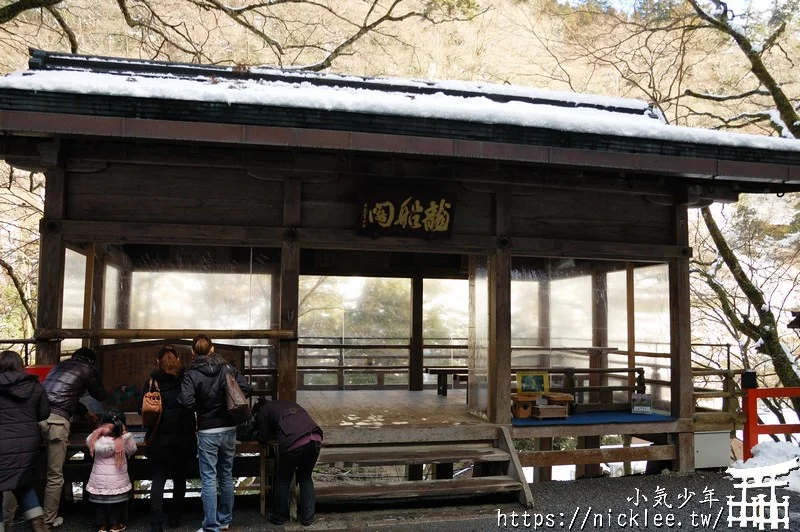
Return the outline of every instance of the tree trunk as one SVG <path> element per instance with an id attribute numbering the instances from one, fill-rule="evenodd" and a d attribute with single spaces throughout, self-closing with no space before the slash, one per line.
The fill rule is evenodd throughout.
<path id="1" fill-rule="evenodd" d="M 777 328 L 777 322 L 764 297 L 763 293 L 744 272 L 736 256 L 729 246 L 724 236 L 717 225 L 709 209 L 705 207 L 700 210 L 705 223 L 721 257 L 748 301 L 756 311 L 758 318 L 758 323 L 752 323 L 739 317 L 735 307 L 724 305 L 724 311 L 734 329 L 740 333 L 760 342 L 759 350 L 769 356 L 773 363 L 775 372 L 784 387 L 795 387 L 800 386 L 800 377 L 795 373 L 793 362 L 781 343 Z M 800 412 L 800 398 L 793 398 L 792 403 L 795 411 Z M 715 291 L 718 286 L 712 276 L 707 278 L 707 282 Z"/>

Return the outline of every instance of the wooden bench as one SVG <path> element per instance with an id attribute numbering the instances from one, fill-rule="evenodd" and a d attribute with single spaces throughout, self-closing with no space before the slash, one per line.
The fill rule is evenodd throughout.
<path id="1" fill-rule="evenodd" d="M 298 389 L 321 388 L 327 386 L 325 385 L 313 385 L 305 384 L 304 379 L 304 374 L 325 374 L 336 373 L 338 382 L 334 385 L 327 385 L 335 389 L 344 389 L 345 384 L 343 376 L 347 373 L 376 374 L 376 384 L 371 386 L 378 388 L 385 388 L 385 374 L 391 374 L 406 373 L 409 371 L 408 366 L 387 366 L 365 365 L 342 366 L 320 365 L 310 365 L 297 368 L 297 385 Z M 369 388 L 370 385 L 352 385 L 365 388 Z"/>
<path id="2" fill-rule="evenodd" d="M 436 367 L 426 367 L 424 372 L 438 376 L 437 377 L 437 394 L 446 397 L 447 395 L 447 384 L 449 375 L 453 375 L 453 386 L 455 389 L 457 381 L 461 381 L 459 375 L 463 376 L 465 382 L 468 378 L 468 375 L 464 372 L 468 369 L 463 366 L 438 366 Z"/>
<path id="3" fill-rule="evenodd" d="M 233 470 L 233 477 L 259 477 L 259 483 L 237 488 L 242 491 L 259 491 L 261 515 L 266 515 L 268 494 L 274 485 L 277 471 L 277 444 L 266 445 L 255 441 L 237 442 Z M 93 463 L 86 446 L 87 433 L 78 432 L 70 435 L 64 467 L 65 488 L 62 495 L 66 501 L 73 501 L 71 482 L 81 482 L 84 486 L 91 472 Z M 144 430 L 131 428 L 137 441 L 137 453 L 128 461 L 128 471 L 132 481 L 152 479 L 152 470 L 146 458 L 147 445 L 143 442 Z M 188 474 L 187 480 L 199 478 L 199 469 L 196 462 Z M 149 491 L 149 490 L 134 491 L 134 495 Z"/>

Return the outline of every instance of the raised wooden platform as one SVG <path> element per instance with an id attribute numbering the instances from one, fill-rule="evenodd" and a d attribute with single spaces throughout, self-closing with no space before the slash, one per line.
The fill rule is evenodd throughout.
<path id="1" fill-rule="evenodd" d="M 301 390 L 297 392 L 297 400 L 312 416 L 323 429 L 338 428 L 361 428 L 368 429 L 409 426 L 417 427 L 486 424 L 483 420 L 469 414 L 466 398 L 466 389 L 452 390 L 448 397 L 439 396 L 432 390 L 413 391 L 403 390 L 360 390 L 356 391 L 344 390 Z"/>

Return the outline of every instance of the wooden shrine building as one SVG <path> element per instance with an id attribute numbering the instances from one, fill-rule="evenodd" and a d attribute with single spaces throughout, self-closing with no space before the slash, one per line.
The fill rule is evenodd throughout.
<path id="1" fill-rule="evenodd" d="M 305 275 L 401 277 L 411 280 L 411 324 L 404 362 L 405 390 L 424 401 L 451 400 L 425 389 L 426 347 L 423 337 L 423 280 L 461 279 L 469 284 L 469 323 L 464 370 L 443 376 L 468 381 L 459 408 L 477 424 L 455 423 L 447 437 L 441 424 L 413 442 L 415 421 L 370 431 L 332 431 L 325 445 L 438 442 L 478 439 L 475 430 L 541 440 L 563 435 L 580 437 L 584 448 L 598 447 L 602 434 L 660 435 L 663 439 L 631 459 L 670 460 L 677 471 L 693 470 L 694 401 L 691 376 L 688 221 L 690 208 L 737 200 L 739 194 L 800 192 L 800 142 L 671 126 L 653 108 L 640 101 L 471 83 L 388 80 L 269 69 L 247 69 L 82 56 L 32 51 L 28 70 L 0 78 L 0 158 L 17 168 L 45 172 L 46 196 L 42 221 L 36 362 L 52 363 L 83 338 L 111 357 L 129 356 L 119 345 L 134 340 L 190 339 L 197 330 L 230 347 L 253 379 L 275 377 L 264 394 L 302 400 L 303 366 L 298 369 L 300 278 Z M 571 380 L 577 370 L 598 370 L 587 377 L 598 395 L 610 394 L 608 368 L 619 367 L 624 374 L 614 382 L 633 386 L 640 363 L 633 289 L 636 272 L 651 265 L 661 268 L 665 335 L 659 376 L 643 375 L 647 393 L 658 387 L 663 420 L 647 423 L 527 426 L 511 423 L 512 375 L 524 367 L 542 367 Z M 589 315 L 581 365 L 552 350 L 570 345 L 555 342 L 549 309 L 557 294 L 556 276 L 584 276 L 591 303 L 558 326 L 565 331 Z M 517 360 L 512 332 L 512 284 L 526 275 L 538 282 L 536 347 Z M 240 280 L 196 283 L 194 278 L 164 284 L 139 273 L 156 270 L 177 273 L 236 272 Z M 167 307 L 154 303 L 188 297 L 200 317 L 191 323 L 176 322 Z M 271 346 L 264 358 L 234 347 L 242 339 Z M 623 336 L 609 338 L 609 321 L 622 319 Z M 352 458 L 343 447 L 332 462 L 363 462 Z M 447 463 L 447 458 L 420 458 L 412 464 Z M 578 450 L 567 463 L 591 464 Z M 501 435 L 493 447 L 510 446 L 510 439 Z M 553 465 L 531 459 L 522 465 Z"/>

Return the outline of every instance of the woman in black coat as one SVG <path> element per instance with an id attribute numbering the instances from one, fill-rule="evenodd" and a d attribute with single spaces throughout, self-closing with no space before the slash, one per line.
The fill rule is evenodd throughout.
<path id="1" fill-rule="evenodd" d="M 154 391 L 157 384 L 162 400 L 162 413 L 158 426 L 149 428 L 146 437 L 148 459 L 152 461 L 152 473 L 153 477 L 150 500 L 151 512 L 151 532 L 162 532 L 164 519 L 163 500 L 165 482 L 169 477 L 173 482 L 173 496 L 168 523 L 171 528 L 180 526 L 180 516 L 185 496 L 187 475 L 193 463 L 196 463 L 196 443 L 194 414 L 178 404 L 177 399 L 180 394 L 184 371 L 178 355 L 174 347 L 166 344 L 159 352 L 157 358 L 158 368 L 152 372 L 151 377 L 145 384 L 145 390 L 149 389 L 152 380 Z"/>
<path id="2" fill-rule="evenodd" d="M 50 411 L 45 393 L 36 376 L 25 374 L 22 358 L 15 351 L 3 351 L 0 355 L 0 433 L 0 507 L 2 507 L 2 491 L 12 491 L 16 499 L 24 519 L 30 523 L 35 532 L 43 532 L 47 530 L 42 517 L 43 511 L 33 487 L 34 468 L 40 451 L 41 441 L 39 422 L 48 418 Z M 0 520 L 0 532 L 4 532 L 4 525 Z"/>

